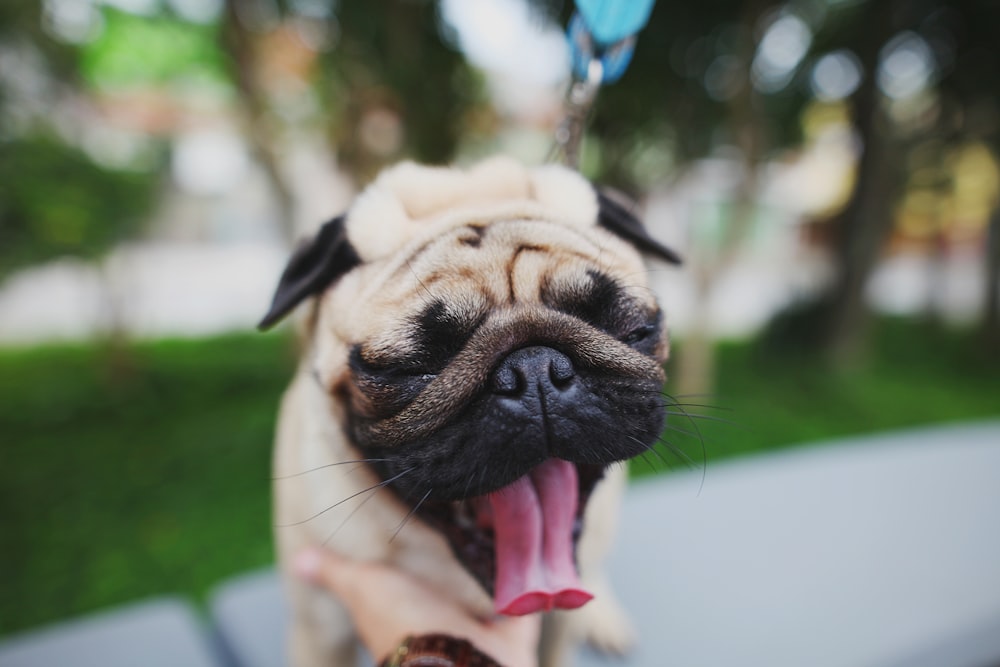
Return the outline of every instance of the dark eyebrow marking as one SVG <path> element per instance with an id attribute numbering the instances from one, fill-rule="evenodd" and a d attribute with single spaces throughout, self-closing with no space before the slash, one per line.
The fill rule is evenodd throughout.
<path id="1" fill-rule="evenodd" d="M 487 312 L 478 308 L 476 312 L 462 313 L 448 310 L 444 301 L 437 298 L 413 319 L 421 364 L 431 372 L 436 372 L 461 351 L 486 317 Z"/>
<path id="2" fill-rule="evenodd" d="M 590 269 L 586 271 L 587 280 L 575 282 L 556 282 L 546 281 L 541 288 L 541 300 L 544 305 L 574 317 L 604 331 L 617 335 L 622 327 L 626 327 L 640 315 L 638 305 L 618 282 L 603 272 L 595 269 Z"/>
<path id="3" fill-rule="evenodd" d="M 472 232 L 472 235 L 464 235 L 458 240 L 463 244 L 472 247 L 479 247 L 485 237 L 487 229 L 484 225 L 469 224 L 463 229 Z"/>
<path id="4" fill-rule="evenodd" d="M 407 270 L 412 270 L 411 266 L 415 260 L 432 246 L 442 241 L 442 236 L 437 236 L 427 240 L 413 251 L 399 267 L 393 275 L 395 276 Z M 460 242 L 477 248 L 486 234 L 488 225 L 471 223 L 465 226 L 461 229 L 471 231 L 475 236 L 467 236 L 459 238 Z"/>

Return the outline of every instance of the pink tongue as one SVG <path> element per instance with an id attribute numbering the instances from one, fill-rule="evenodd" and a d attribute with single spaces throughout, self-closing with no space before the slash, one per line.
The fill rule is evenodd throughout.
<path id="1" fill-rule="evenodd" d="M 558 459 L 549 459 L 531 472 L 508 486 L 487 496 L 493 515 L 496 549 L 495 609 L 499 614 L 522 615 L 555 609 L 575 609 L 594 597 L 581 586 L 573 559 L 572 532 L 578 501 L 578 487 L 576 469 L 571 463 Z"/>

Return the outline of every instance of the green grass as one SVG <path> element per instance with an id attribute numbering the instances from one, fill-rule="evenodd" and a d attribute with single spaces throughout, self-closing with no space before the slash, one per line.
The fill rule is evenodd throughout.
<path id="1" fill-rule="evenodd" d="M 714 460 L 795 445 L 817 444 L 837 437 L 948 421 L 1000 417 L 1000 349 L 990 349 L 972 332 L 954 332 L 901 320 L 881 320 L 874 333 L 868 363 L 850 371 L 826 368 L 815 361 L 762 354 L 754 343 L 726 343 L 719 346 L 718 379 L 713 397 L 675 398 L 679 402 L 711 407 L 687 407 L 687 415 L 673 409 L 664 437 L 680 454 L 661 448 L 666 464 L 658 459 L 653 466 L 633 465 L 633 471 L 641 475 L 652 469 L 700 468 Z M 683 343 L 674 353 L 683 356 Z"/>
<path id="2" fill-rule="evenodd" d="M 137 344 L 125 358 L 110 356 L 107 349 L 65 346 L 0 351 L 0 507 L 3 513 L 0 554 L 4 583 L 0 590 L 0 634 L 101 607 L 156 594 L 176 593 L 202 597 L 219 580 L 272 561 L 269 509 L 269 452 L 278 398 L 293 369 L 292 344 L 286 337 L 270 335 Z M 838 436 L 931 422 L 1000 416 L 998 365 L 984 362 L 972 337 L 893 322 L 879 327 L 872 363 L 854 372 L 829 372 L 814 363 L 763 361 L 748 343 L 722 346 L 716 396 L 688 401 L 719 406 L 691 411 L 724 421 L 672 416 L 668 424 L 681 430 L 701 430 L 701 439 L 668 430 L 669 439 L 700 467 L 706 461 Z M 683 469 L 676 455 L 664 452 L 664 458 Z"/>
<path id="3" fill-rule="evenodd" d="M 290 343 L 281 337 L 263 336 L 138 345 L 127 368 L 108 371 L 107 352 L 78 346 L 0 353 L 0 498 L 5 524 L 0 534 L 0 569 L 5 573 L 0 595 L 0 633 L 123 601 L 166 592 L 202 594 L 223 577 L 272 562 L 269 526 L 269 451 L 278 397 L 292 370 Z"/>

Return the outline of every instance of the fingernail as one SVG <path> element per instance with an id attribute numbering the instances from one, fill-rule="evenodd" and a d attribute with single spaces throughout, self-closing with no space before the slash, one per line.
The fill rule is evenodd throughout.
<path id="1" fill-rule="evenodd" d="M 310 581 L 316 581 L 320 570 L 321 562 L 321 556 L 318 550 L 312 547 L 309 547 L 298 553 L 293 559 L 292 568 L 296 575 L 305 580 Z"/>

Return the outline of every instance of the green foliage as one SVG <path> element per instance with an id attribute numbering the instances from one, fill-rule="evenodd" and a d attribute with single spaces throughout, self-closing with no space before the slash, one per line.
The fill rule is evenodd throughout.
<path id="1" fill-rule="evenodd" d="M 99 37 L 83 48 L 80 66 L 86 81 L 99 88 L 146 87 L 188 81 L 207 81 L 218 86 L 229 86 L 229 79 L 217 39 L 218 25 L 198 24 L 182 21 L 167 15 L 141 16 L 106 7 L 103 11 L 104 27 Z"/>
<path id="2" fill-rule="evenodd" d="M 47 72 L 59 80 L 73 82 L 77 74 L 78 49 L 74 45 L 66 43 L 54 38 L 50 31 L 43 27 L 43 4 L 41 0 L 4 0 L 0 5 L 0 45 L 17 49 L 27 47 L 44 62 Z M 13 54 L 7 51 L 4 55 L 5 67 L 17 67 L 11 63 Z M 4 86 L 0 85 L 0 107 L 7 101 L 2 98 L 5 92 Z"/>
<path id="3" fill-rule="evenodd" d="M 96 164 L 82 151 L 44 134 L 0 142 L 0 278 L 16 268 L 64 255 L 94 258 L 135 230 L 151 207 L 156 185 L 152 174 L 105 169 Z"/>
<path id="4" fill-rule="evenodd" d="M 291 340 L 280 335 L 136 344 L 127 368 L 111 363 L 108 350 L 83 347 L 51 347 L 0 352 L 0 504 L 4 509 L 4 530 L 0 532 L 0 568 L 6 575 L 0 594 L 0 634 L 143 596 L 172 593 L 200 596 L 225 577 L 272 562 L 269 459 L 277 402 L 294 366 Z M 764 360 L 752 344 L 728 344 L 721 350 L 717 397 L 678 398 L 681 403 L 719 405 L 719 410 L 687 405 L 686 410 L 725 422 L 672 415 L 665 438 L 702 468 L 702 441 L 675 430 L 701 430 L 709 468 L 718 459 L 839 436 L 938 421 L 998 416 L 996 368 L 975 357 L 967 336 L 891 321 L 877 331 L 877 356 L 867 369 L 851 373 L 830 372 L 814 362 Z M 683 471 L 683 458 L 666 451 L 663 457 Z M 644 475 L 648 468 L 640 461 L 633 470 Z"/>
<path id="5" fill-rule="evenodd" d="M 132 351 L 130 372 L 111 372 L 106 350 L 75 346 L 0 353 L 0 504 L 4 508 L 5 528 L 0 533 L 0 565 L 7 574 L 0 599 L 0 633 L 114 603 L 170 591 L 200 594 L 228 575 L 272 562 L 268 493 L 270 448 L 278 397 L 293 368 L 288 339 L 262 336 L 186 342 L 164 342 L 139 345 Z"/>
<path id="6" fill-rule="evenodd" d="M 338 162 L 347 166 L 365 182 L 387 158 L 397 159 L 402 156 L 433 164 L 441 164 L 452 158 L 460 140 L 467 131 L 466 115 L 483 101 L 482 81 L 473 73 L 461 54 L 442 40 L 437 5 L 429 0 L 370 0 L 364 3 L 341 2 L 336 6 L 336 20 L 342 31 L 337 46 L 325 54 L 318 72 L 320 95 L 330 112 L 332 133 L 338 153 Z M 358 128 L 365 114 L 376 109 L 387 109 L 400 116 L 403 132 L 401 151 L 392 155 L 371 156 L 371 150 L 359 139 Z"/>

